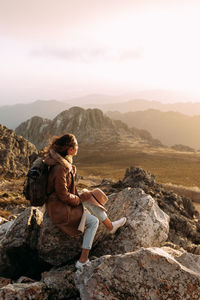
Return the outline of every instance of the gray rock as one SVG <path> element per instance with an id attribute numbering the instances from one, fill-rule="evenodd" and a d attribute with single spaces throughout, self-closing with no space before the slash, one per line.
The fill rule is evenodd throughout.
<path id="1" fill-rule="evenodd" d="M 169 216 L 162 211 L 158 206 L 155 200 L 151 196 L 146 194 L 140 189 L 126 188 L 120 192 L 109 195 L 109 200 L 106 206 L 109 218 L 113 221 L 125 216 L 127 217 L 127 223 L 121 228 L 120 228 L 116 234 L 112 236 L 103 228 L 103 223 L 99 227 L 104 229 L 98 231 L 95 238 L 99 242 L 94 251 L 94 255 L 99 256 L 105 254 L 111 254 L 131 252 L 141 247 L 161 246 L 168 238 L 169 226 Z"/>
<path id="2" fill-rule="evenodd" d="M 138 188 L 142 188 L 146 194 L 150 195 L 155 199 L 159 206 L 164 212 L 170 216 L 170 228 L 168 238 L 168 240 L 179 247 L 183 247 L 186 251 L 191 252 L 196 254 L 200 254 L 200 247 L 198 246 L 200 242 L 200 221 L 199 214 L 196 210 L 193 204 L 191 199 L 183 196 L 178 195 L 173 192 L 168 190 L 163 186 L 155 182 L 155 177 L 148 172 L 142 169 L 137 167 L 132 166 L 127 169 L 124 177 L 122 181 L 119 181 L 111 186 L 111 190 L 118 192 L 126 187 Z"/>
<path id="3" fill-rule="evenodd" d="M 44 145 L 44 142 L 46 131 L 49 127 L 52 122 L 52 120 L 36 116 L 35 116 L 30 119 L 22 123 L 17 127 L 15 131 L 16 133 L 17 134 L 22 136 L 28 140 L 32 143 L 38 148 L 43 148 L 38 146 Z M 37 144 L 36 142 L 37 140 Z"/>
<path id="4" fill-rule="evenodd" d="M 192 254 L 185 251 L 185 252 L 180 255 L 180 256 L 176 258 L 178 262 L 179 262 L 187 268 L 195 272 L 198 272 L 200 275 L 200 256 L 198 255 Z"/>
<path id="5" fill-rule="evenodd" d="M 162 249 L 172 256 L 180 263 L 187 268 L 195 272 L 196 272 L 200 273 L 200 256 L 195 254 L 189 253 L 182 248 L 178 250 L 176 249 L 172 249 L 171 247 L 167 247 L 165 246 L 160 249 Z"/>
<path id="6" fill-rule="evenodd" d="M 146 247 L 153 246 L 160 246 L 165 242 L 168 236 L 169 226 L 169 218 L 158 206 L 151 196 L 147 195 L 140 189 L 131 189 L 127 188 L 119 193 L 113 194 L 109 196 L 109 200 L 106 205 L 108 211 L 108 215 L 111 220 L 117 220 L 123 216 L 127 216 L 127 222 L 125 226 L 119 229 L 115 235 L 110 235 L 103 224 L 100 225 L 94 240 L 94 246 L 97 245 L 93 253 L 98 256 L 110 253 L 123 253 L 135 250 L 142 246 Z M 38 241 L 38 253 L 43 260 L 53 265 L 58 266 L 78 257 L 81 251 L 82 237 L 73 238 L 69 238 L 56 227 L 52 223 L 49 217 L 45 213 L 43 222 L 41 226 L 40 235 Z"/>
<path id="7" fill-rule="evenodd" d="M 8 221 L 7 219 L 0 216 L 0 226 Z"/>
<path id="8" fill-rule="evenodd" d="M 17 279 L 16 283 L 33 283 L 36 282 L 32 279 L 24 276 L 21 276 L 21 277 Z"/>
<path id="9" fill-rule="evenodd" d="M 59 266 L 77 258 L 81 253 L 82 236 L 74 238 L 70 238 L 54 225 L 49 217 L 40 210 L 34 207 L 29 207 L 16 219 L 8 230 L 1 242 L 2 249 L 0 253 L 3 257 L 0 266 L 0 270 L 6 270 L 18 277 L 22 275 L 30 277 L 41 270 L 44 267 L 50 265 Z M 131 189 L 127 188 L 119 193 L 110 195 L 109 200 L 106 206 L 108 210 L 108 215 L 113 221 L 123 216 L 127 216 L 127 222 L 125 226 L 119 229 L 115 235 L 111 235 L 105 228 L 103 224 L 101 224 L 95 237 L 94 245 L 96 245 L 95 254 L 99 256 L 110 253 L 123 253 L 137 249 L 142 246 L 146 247 L 153 246 L 160 246 L 167 239 L 169 227 L 169 217 L 161 211 L 151 196 L 147 195 L 140 189 Z"/>
<path id="10" fill-rule="evenodd" d="M 10 220 L 12 221 L 7 221 L 7 222 L 2 224 L 1 226 L 0 224 L 0 240 L 1 240 L 12 225 L 14 221 L 15 220 Z"/>
<path id="11" fill-rule="evenodd" d="M 51 220 L 45 212 L 44 217 L 41 226 L 40 233 L 37 246 L 39 256 L 45 261 L 55 266 L 58 266 L 67 262 L 73 259 L 79 255 L 81 250 L 82 236 L 71 238 L 61 231 L 58 227 L 53 224 Z"/>
<path id="12" fill-rule="evenodd" d="M 0 288 L 0 299 L 11 300 L 15 299 L 26 300 L 47 300 L 48 298 L 48 294 L 46 291 L 46 287 L 44 283 L 40 282 L 37 282 L 28 284 L 24 283 L 21 283 L 9 284 L 4 287 Z"/>
<path id="13" fill-rule="evenodd" d="M 79 296 L 79 292 L 77 288 L 75 287 L 74 278 L 74 265 L 71 269 L 67 266 L 68 267 L 65 266 L 60 268 L 49 270 L 51 271 L 42 273 L 42 277 L 41 281 L 44 282 L 48 290 L 49 299 L 56 299 L 54 300 L 61 299 L 75 299 Z"/>
<path id="14" fill-rule="evenodd" d="M 83 271 L 77 271 L 75 277 L 75 283 L 80 292 L 81 298 L 82 300 L 99 299 L 111 300 L 116 299 L 136 299 L 141 300 L 145 299 L 154 300 L 165 299 L 170 300 L 195 299 L 199 299 L 200 295 L 200 279 L 199 266 L 194 270 L 192 270 L 179 262 L 179 261 L 162 249 L 158 248 L 141 248 L 140 250 L 122 255 L 107 255 L 93 261 L 92 261 L 90 266 L 85 266 Z M 191 254 L 187 254 L 189 258 Z"/>
<path id="15" fill-rule="evenodd" d="M 40 226 L 43 220 L 43 214 L 37 208 L 33 207 L 29 207 L 23 211 L 14 221 L 9 221 L 14 223 L 9 227 L 9 228 L 3 240 L 2 241 L 3 246 L 7 249 L 14 247 L 16 248 L 26 244 L 31 248 L 29 249 L 33 249 L 36 247 L 40 228 Z"/>
<path id="16" fill-rule="evenodd" d="M 27 170 L 30 166 L 31 156 L 36 155 L 38 151 L 35 146 L 21 136 L 17 136 L 13 130 L 11 130 L 0 124 L 0 163 L 1 161 L 0 168 L 0 176 L 9 177 L 19 177 L 25 175 L 27 172 Z"/>
<path id="17" fill-rule="evenodd" d="M 44 268 L 47 268 L 47 264 L 42 261 L 39 257 L 37 251 L 37 243 L 41 224 L 43 220 L 43 215 L 40 210 L 34 207 L 29 207 L 15 219 L 11 225 L 1 241 L 0 248 L 0 274 L 4 276 L 13 278 L 17 278 L 22 275 L 30 277 L 37 277 Z"/>

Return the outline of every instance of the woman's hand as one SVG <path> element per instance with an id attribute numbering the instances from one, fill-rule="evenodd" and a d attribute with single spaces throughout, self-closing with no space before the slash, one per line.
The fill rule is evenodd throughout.
<path id="1" fill-rule="evenodd" d="M 85 202 L 86 201 L 91 197 L 91 193 L 87 190 L 88 191 L 84 191 L 80 194 L 79 198 L 80 196 L 81 202 Z"/>

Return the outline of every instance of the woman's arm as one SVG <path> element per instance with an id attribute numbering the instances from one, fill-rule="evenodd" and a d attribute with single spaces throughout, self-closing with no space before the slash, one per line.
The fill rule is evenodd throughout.
<path id="1" fill-rule="evenodd" d="M 78 195 L 75 195 L 69 192 L 67 187 L 67 183 L 66 176 L 69 175 L 69 174 L 65 168 L 63 166 L 59 165 L 56 169 L 55 182 L 55 191 L 59 199 L 64 202 L 72 206 L 78 206 L 81 202 L 81 201 Z"/>

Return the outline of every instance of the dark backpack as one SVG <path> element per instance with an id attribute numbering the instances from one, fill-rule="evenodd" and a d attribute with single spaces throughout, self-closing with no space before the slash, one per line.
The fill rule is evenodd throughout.
<path id="1" fill-rule="evenodd" d="M 27 200 L 29 200 L 32 206 L 41 206 L 46 202 L 47 198 L 47 192 L 48 172 L 48 167 L 44 162 L 42 158 L 37 158 L 34 162 L 31 168 L 29 169 L 24 185 L 23 193 Z"/>

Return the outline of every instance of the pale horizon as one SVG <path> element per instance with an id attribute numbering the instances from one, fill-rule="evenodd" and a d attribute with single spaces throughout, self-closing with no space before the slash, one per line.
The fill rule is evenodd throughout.
<path id="1" fill-rule="evenodd" d="M 105 94 L 99 93 L 86 94 L 82 94 L 74 96 L 70 96 L 64 99 L 49 98 L 33 99 L 26 99 L 15 102 L 10 101 L 6 103 L 0 102 L 0 108 L 5 106 L 9 106 L 21 104 L 31 104 L 40 101 L 48 102 L 53 101 L 61 102 L 67 104 L 71 106 L 86 106 L 90 104 L 100 104 L 125 103 L 130 101 L 139 100 L 143 100 L 151 102 L 159 102 L 163 104 L 194 103 L 200 103 L 200 96 L 192 95 L 187 93 L 174 91 L 158 90 L 146 90 L 142 91 L 137 91 L 130 93 L 123 93 L 115 94 L 109 93 Z"/>
<path id="2" fill-rule="evenodd" d="M 0 105 L 10 105 L 20 103 L 29 103 L 38 100 L 51 100 L 64 101 L 93 94 L 100 94 L 113 96 L 130 95 L 130 100 L 137 97 L 152 100 L 164 102 L 183 102 L 187 101 L 200 102 L 199 70 L 200 66 L 200 43 L 198 38 L 200 25 L 200 2 L 193 0 L 189 1 L 179 0 L 170 1 L 150 0 L 104 0 L 100 1 L 90 0 L 81 1 L 75 0 L 71 1 L 63 0 L 56 1 L 38 0 L 32 1 L 20 0 L 16 1 L 6 0 L 0 0 L 0 35 L 1 51 L 0 62 L 1 66 L 0 73 Z M 147 98 L 139 96 L 144 94 Z"/>

